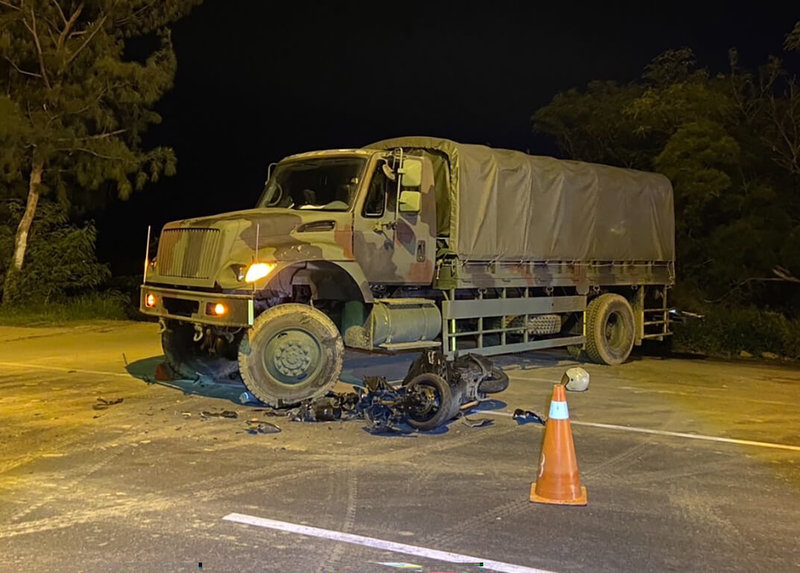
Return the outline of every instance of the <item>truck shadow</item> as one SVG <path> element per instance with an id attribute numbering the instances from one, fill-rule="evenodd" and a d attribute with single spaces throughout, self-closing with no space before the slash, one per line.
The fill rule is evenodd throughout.
<path id="1" fill-rule="evenodd" d="M 155 356 L 129 363 L 126 367 L 127 372 L 132 376 L 149 384 L 155 384 L 183 392 L 185 394 L 222 399 L 238 405 L 263 406 L 260 402 L 241 396 L 247 390 L 241 381 L 233 380 L 220 381 L 200 374 L 194 379 L 161 379 L 157 375 L 158 367 L 164 362 L 165 356 Z M 345 355 L 343 370 L 340 376 L 340 381 L 346 384 L 363 387 L 363 376 L 384 376 L 392 383 L 399 383 L 405 376 L 412 361 L 416 358 L 416 354 L 375 354 L 348 350 Z"/>
<path id="2" fill-rule="evenodd" d="M 238 405 L 243 405 L 239 398 L 246 389 L 243 384 L 232 381 L 223 383 L 204 376 L 199 375 L 195 380 L 181 379 L 162 380 L 157 377 L 158 366 L 164 362 L 164 356 L 156 356 L 129 363 L 126 367 L 127 373 L 149 384 L 155 384 L 180 391 L 186 394 L 226 400 Z"/>

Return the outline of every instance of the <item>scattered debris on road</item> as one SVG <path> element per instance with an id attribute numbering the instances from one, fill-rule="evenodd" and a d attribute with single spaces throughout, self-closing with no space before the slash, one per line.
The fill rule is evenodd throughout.
<path id="1" fill-rule="evenodd" d="M 230 410 L 226 410 L 216 411 L 212 412 L 203 410 L 199 416 L 204 419 L 211 417 L 218 417 L 229 418 L 233 419 L 238 418 L 238 413 L 234 411 Z"/>
<path id="2" fill-rule="evenodd" d="M 367 421 L 369 431 L 376 433 L 388 432 L 403 433 L 434 430 L 485 400 L 487 394 L 500 392 L 508 388 L 509 378 L 501 369 L 495 368 L 490 360 L 485 357 L 469 354 L 449 363 L 438 349 L 422 352 L 411 365 L 405 378 L 399 387 L 392 386 L 384 376 L 364 376 L 364 387 L 348 393 L 330 393 L 323 397 L 304 401 L 289 412 L 289 419 L 295 421 L 324 421 L 362 419 Z M 469 427 L 484 427 L 490 425 L 492 420 L 464 421 Z"/>
<path id="3" fill-rule="evenodd" d="M 462 422 L 469 427 L 476 428 L 484 427 L 489 426 L 494 424 L 494 420 L 487 418 L 472 419 L 467 417 L 463 415 Z"/>
<path id="4" fill-rule="evenodd" d="M 520 425 L 528 423 L 537 423 L 542 425 L 546 425 L 546 418 L 537 412 L 531 410 L 515 409 L 512 415 L 512 419 L 516 421 Z"/>
<path id="5" fill-rule="evenodd" d="M 273 423 L 256 419 L 248 420 L 248 427 L 245 431 L 250 434 L 272 434 L 279 433 L 282 431 L 280 427 Z"/>
<path id="6" fill-rule="evenodd" d="M 291 421 L 310 422 L 348 421 L 357 419 L 366 421 L 368 431 L 375 433 L 392 433 L 409 434 L 414 432 L 435 430 L 455 418 L 462 418 L 462 423 L 471 429 L 492 426 L 495 421 L 489 418 L 470 418 L 466 416 L 473 408 L 489 400 L 488 395 L 504 391 L 509 386 L 509 377 L 489 359 L 480 355 L 468 354 L 449 362 L 439 350 L 427 350 L 422 352 L 412 364 L 400 385 L 391 385 L 384 376 L 364 376 L 364 386 L 355 388 L 353 392 L 329 392 L 323 396 L 305 400 L 285 410 L 269 407 L 249 408 L 247 412 L 259 412 L 263 416 L 282 416 Z M 588 390 L 590 376 L 583 368 L 575 367 L 567 370 L 560 381 L 568 391 L 582 392 Z M 280 433 L 282 428 L 259 418 L 252 418 L 247 421 L 246 433 L 255 434 Z M 545 425 L 547 417 L 533 410 L 516 409 L 511 417 L 520 425 L 530 423 Z M 235 419 L 239 417 L 237 412 L 232 410 L 204 411 L 199 414 L 202 420 L 214 417 Z M 237 397 L 241 404 L 259 404 L 258 399 L 247 390 Z M 99 398 L 103 402 L 94 407 L 99 410 L 122 400 L 110 402 Z M 191 412 L 181 412 L 184 418 L 193 417 Z"/>
<path id="7" fill-rule="evenodd" d="M 113 405 L 115 405 L 123 402 L 124 398 L 117 398 L 109 400 L 102 397 L 98 397 L 96 403 L 92 407 L 92 409 L 97 410 L 104 410 Z"/>

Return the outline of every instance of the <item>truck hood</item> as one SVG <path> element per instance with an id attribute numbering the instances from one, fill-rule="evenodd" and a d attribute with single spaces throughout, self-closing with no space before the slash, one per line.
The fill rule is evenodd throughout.
<path id="1" fill-rule="evenodd" d="M 351 221 L 351 213 L 344 212 L 283 209 L 252 209 L 225 213 L 209 216 L 174 221 L 166 224 L 163 230 L 187 228 L 212 228 L 228 233 L 235 228 L 247 236 L 251 235 L 247 230 L 252 229 L 253 242 L 251 246 L 255 246 L 255 236 L 257 227 L 260 235 L 274 237 L 286 236 L 299 227 L 310 223 L 331 222 L 335 225 Z"/>
<path id="2" fill-rule="evenodd" d="M 237 265 L 246 265 L 257 259 L 263 262 L 290 262 L 310 260 L 329 260 L 334 261 L 353 260 L 352 244 L 352 212 L 281 209 L 270 208 L 245 210 L 170 222 L 163 227 L 158 256 L 158 275 L 168 283 L 200 286 L 201 281 L 206 287 L 217 283 L 230 288 L 237 286 L 230 284 L 231 269 Z M 200 266 L 205 270 L 201 273 L 193 271 Z M 196 276 L 178 276 L 189 274 L 188 269 Z"/>

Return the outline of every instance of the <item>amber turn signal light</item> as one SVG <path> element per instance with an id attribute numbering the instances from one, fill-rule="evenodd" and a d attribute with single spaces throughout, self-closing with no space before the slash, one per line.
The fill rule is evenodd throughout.
<path id="1" fill-rule="evenodd" d="M 225 315 L 228 311 L 227 306 L 222 303 L 208 303 L 206 306 L 206 314 L 220 316 Z"/>
<path id="2" fill-rule="evenodd" d="M 157 300 L 156 296 L 152 293 L 148 293 L 145 297 L 145 307 L 148 308 L 155 308 L 157 301 Z"/>

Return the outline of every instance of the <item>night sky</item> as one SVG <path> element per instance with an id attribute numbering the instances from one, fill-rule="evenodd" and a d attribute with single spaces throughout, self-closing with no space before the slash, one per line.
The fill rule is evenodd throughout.
<path id="1" fill-rule="evenodd" d="M 764 62 L 768 54 L 780 54 L 783 39 L 800 17 L 800 9 L 788 2 L 548 2 L 303 2 L 207 1 L 174 27 L 173 36 L 179 66 L 174 89 L 158 106 L 164 122 L 148 132 L 149 145 L 172 145 L 178 156 L 178 174 L 146 188 L 126 202 L 115 201 L 104 211 L 93 214 L 99 229 L 98 254 L 118 275 L 140 273 L 147 225 L 159 229 L 168 220 L 252 207 L 262 188 L 268 164 L 290 154 L 314 149 L 359 147 L 376 140 L 401 135 L 429 135 L 550 155 L 557 153 L 549 141 L 531 132 L 530 115 L 559 92 L 597 79 L 627 82 L 638 78 L 647 62 L 667 48 L 692 47 L 700 64 L 714 72 L 726 71 L 728 48 L 738 47 L 742 65 L 752 68 Z"/>

